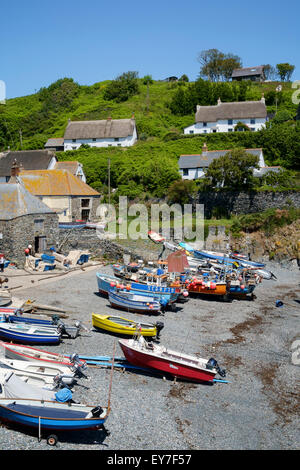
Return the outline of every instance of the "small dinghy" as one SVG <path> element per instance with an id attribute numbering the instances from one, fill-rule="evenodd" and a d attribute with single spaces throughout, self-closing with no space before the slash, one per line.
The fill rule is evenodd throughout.
<path id="1" fill-rule="evenodd" d="M 160 332 L 164 325 L 160 322 L 155 323 L 157 324 L 149 323 L 138 322 L 119 316 L 103 315 L 92 313 L 92 323 L 94 328 L 108 331 L 117 334 L 129 336 L 135 335 L 138 331 L 142 336 L 153 337 L 158 338 Z"/>
<path id="2" fill-rule="evenodd" d="M 0 342 L 0 347 L 2 347 L 6 358 L 13 359 L 28 361 L 35 361 L 44 362 L 52 364 L 58 364 L 70 367 L 74 367 L 74 364 L 78 364 L 81 366 L 85 366 L 85 361 L 79 359 L 77 354 L 75 353 L 71 355 L 64 355 L 52 352 L 49 352 L 28 346 L 28 345 L 17 344 L 2 342 Z"/>
<path id="3" fill-rule="evenodd" d="M 148 342 L 141 336 L 131 339 L 120 339 L 119 343 L 124 354 L 128 362 L 136 366 L 150 368 L 166 373 L 174 377 L 195 382 L 212 382 L 218 372 L 224 378 L 226 374 L 225 370 L 220 369 L 216 360 L 212 358 L 208 360 L 194 356 L 171 350 L 163 346 Z"/>
<path id="4" fill-rule="evenodd" d="M 85 368 L 79 366 L 75 364 L 74 367 L 68 367 L 63 365 L 57 364 L 51 364 L 44 362 L 39 362 L 18 360 L 14 360 L 3 357 L 0 358 L 0 367 L 4 367 L 12 370 L 18 375 L 24 377 L 28 376 L 32 378 L 36 377 L 38 378 L 48 378 L 51 383 L 54 378 L 61 381 L 67 385 L 72 385 L 76 382 L 76 378 L 86 377 L 84 370 Z"/>
<path id="5" fill-rule="evenodd" d="M 0 322 L 0 337 L 6 340 L 15 342 L 19 342 L 27 344 L 56 344 L 60 342 L 61 338 L 61 333 L 57 330 L 59 329 L 40 325 L 21 323 L 10 323 Z"/>
<path id="6" fill-rule="evenodd" d="M 113 292 L 109 292 L 109 301 L 112 307 L 118 308 L 124 310 L 139 313 L 161 313 L 161 305 L 159 301 L 155 297 L 145 296 L 137 294 L 129 293 L 125 292 L 119 293 Z"/>
<path id="7" fill-rule="evenodd" d="M 10 305 L 12 302 L 12 297 L 10 293 L 2 290 L 0 292 L 0 307 Z"/>
<path id="8" fill-rule="evenodd" d="M 49 388 L 40 387 L 36 385 L 29 384 L 27 383 L 19 377 L 12 371 L 7 372 L 7 370 L 0 368 L 0 398 L 27 398 L 43 400 L 56 400 L 56 391 L 52 390 Z"/>

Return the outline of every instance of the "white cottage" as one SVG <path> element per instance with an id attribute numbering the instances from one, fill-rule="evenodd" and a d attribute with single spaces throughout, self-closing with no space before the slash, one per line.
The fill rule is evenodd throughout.
<path id="1" fill-rule="evenodd" d="M 208 151 L 206 144 L 204 144 L 201 154 L 181 155 L 178 162 L 179 166 L 179 171 L 183 179 L 193 180 L 198 179 L 203 177 L 208 167 L 212 161 L 218 158 L 227 154 L 231 150 Z M 263 150 L 260 148 L 256 149 L 245 149 L 248 154 L 256 155 L 258 157 L 258 161 L 259 169 L 254 169 L 253 173 L 255 177 L 256 176 L 260 176 L 270 169 L 270 167 L 266 167 L 264 159 Z M 279 167 L 271 167 L 276 169 Z"/>
<path id="2" fill-rule="evenodd" d="M 82 144 L 86 144 L 92 147 L 107 147 L 114 146 L 125 147 L 132 146 L 137 140 L 137 132 L 135 120 L 133 117 L 130 119 L 113 119 L 109 118 L 105 120 L 83 121 L 69 121 L 64 136 L 64 151 L 69 150 L 77 150 Z"/>
<path id="3" fill-rule="evenodd" d="M 264 95 L 260 101 L 252 101 L 222 103 L 219 98 L 217 106 L 197 106 L 195 117 L 195 123 L 185 128 L 184 129 L 184 134 L 203 134 L 219 132 L 234 132 L 238 123 L 243 123 L 248 127 L 250 131 L 258 131 L 265 127 L 267 119 L 267 110 Z"/>

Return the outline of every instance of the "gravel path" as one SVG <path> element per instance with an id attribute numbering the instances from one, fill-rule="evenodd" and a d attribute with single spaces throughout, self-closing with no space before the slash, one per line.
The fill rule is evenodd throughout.
<path id="1" fill-rule="evenodd" d="M 110 433 L 107 437 L 100 430 L 83 433 L 61 434 L 57 446 L 53 448 L 47 447 L 45 439 L 39 442 L 35 433 L 27 433 L 0 427 L 0 450 L 156 450 L 279 449 L 297 449 L 299 445 L 299 417 L 297 413 L 299 368 L 292 360 L 292 342 L 300 339 L 299 322 L 300 293 L 299 282 L 299 271 L 273 265 L 272 269 L 279 280 L 275 281 L 264 280 L 256 289 L 254 301 L 235 300 L 229 303 L 216 300 L 192 298 L 185 304 L 179 304 L 178 312 L 167 312 L 160 318 L 134 314 L 124 315 L 134 319 L 146 318 L 151 321 L 162 320 L 165 325 L 161 335 L 161 343 L 174 349 L 207 357 L 215 356 L 221 367 L 226 367 L 228 384 L 203 385 L 163 379 L 159 377 L 139 373 L 115 371 L 113 376 L 112 407 L 106 426 Z M 123 355 L 116 338 L 109 334 L 93 331 L 90 313 L 118 313 L 109 307 L 108 301 L 97 294 L 96 271 L 111 272 L 109 267 L 98 267 L 73 275 L 69 275 L 16 291 L 14 295 L 64 308 L 72 313 L 66 322 L 71 323 L 76 319 L 85 322 L 92 331 L 83 333 L 76 339 L 66 339 L 58 346 L 43 347 L 47 350 L 68 353 L 76 352 L 87 355 L 112 355 L 115 343 L 117 356 Z M 110 370 L 89 368 L 89 380 L 81 380 L 73 391 L 73 399 L 91 404 L 107 404 Z M 275 303 L 278 298 L 284 302 L 284 307 L 276 308 Z"/>

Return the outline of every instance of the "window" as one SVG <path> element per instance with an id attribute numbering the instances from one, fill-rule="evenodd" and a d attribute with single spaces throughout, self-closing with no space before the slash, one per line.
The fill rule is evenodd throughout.
<path id="1" fill-rule="evenodd" d="M 96 138 L 93 138 L 92 141 L 95 142 L 96 142 Z"/>
<path id="2" fill-rule="evenodd" d="M 250 124 L 255 124 L 256 122 L 256 120 L 254 119 L 250 119 Z"/>
<path id="3" fill-rule="evenodd" d="M 81 202 L 81 207 L 89 207 L 90 203 L 90 199 L 82 199 Z"/>
<path id="4" fill-rule="evenodd" d="M 194 134 L 194 131 L 192 130 L 189 131 L 190 134 Z"/>
<path id="5" fill-rule="evenodd" d="M 39 231 L 44 229 L 44 220 L 42 219 L 38 219 L 34 220 L 34 227 L 35 231 Z"/>
<path id="6" fill-rule="evenodd" d="M 207 127 L 207 122 L 203 122 L 203 127 Z"/>
<path id="7" fill-rule="evenodd" d="M 233 128 L 228 128 L 228 132 L 233 132 Z"/>
<path id="8" fill-rule="evenodd" d="M 76 139 L 72 139 L 72 142 L 76 142 Z"/>
<path id="9" fill-rule="evenodd" d="M 189 169 L 183 169 L 183 176 L 188 176 L 189 174 Z"/>
<path id="10" fill-rule="evenodd" d="M 255 128 L 250 128 L 250 129 L 253 133 L 255 130 Z"/>
<path id="11" fill-rule="evenodd" d="M 233 120 L 232 119 L 228 119 L 228 125 L 232 125 L 233 124 Z"/>
<path id="12" fill-rule="evenodd" d="M 117 142 L 119 141 L 119 138 L 114 138 L 114 141 Z"/>

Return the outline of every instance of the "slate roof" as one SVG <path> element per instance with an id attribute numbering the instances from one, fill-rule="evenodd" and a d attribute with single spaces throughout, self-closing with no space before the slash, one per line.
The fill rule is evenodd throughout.
<path id="1" fill-rule="evenodd" d="M 245 76 L 263 75 L 264 67 L 262 66 L 258 66 L 254 67 L 250 67 L 234 69 L 232 73 L 232 78 L 244 77 Z"/>
<path id="2" fill-rule="evenodd" d="M 59 147 L 59 146 L 63 147 L 64 145 L 64 138 L 49 138 L 44 147 L 46 148 L 48 147 L 52 148 L 53 147 Z"/>
<path id="3" fill-rule="evenodd" d="M 21 171 L 19 177 L 28 191 L 32 194 L 38 196 L 101 196 L 98 192 L 79 179 L 70 172 L 66 170 L 60 170 L 55 169 L 51 170 Z"/>
<path id="4" fill-rule="evenodd" d="M 214 159 L 218 158 L 227 154 L 231 150 L 222 150 L 218 151 L 205 151 L 201 154 L 189 155 L 181 155 L 178 163 L 180 169 L 184 169 L 189 168 L 189 169 L 196 168 L 207 168 Z M 263 149 L 246 149 L 246 152 L 255 155 L 259 156 L 262 150 Z"/>
<path id="5" fill-rule="evenodd" d="M 31 194 L 21 183 L 0 183 L 0 205 L 1 209 L 0 214 L 0 220 L 11 220 L 23 216 L 37 214 L 46 214 L 54 212 L 39 199 Z"/>
<path id="6" fill-rule="evenodd" d="M 65 140 L 76 139 L 84 139 L 97 138 L 101 139 L 108 138 L 123 138 L 128 136 L 133 135 L 134 130 L 135 126 L 135 119 L 107 119 L 105 120 L 83 121 L 71 121 L 69 122 L 65 131 L 64 138 Z"/>
<path id="7" fill-rule="evenodd" d="M 47 169 L 52 159 L 56 158 L 55 153 L 48 150 L 29 150 L 25 151 L 11 151 L 0 154 L 0 176 L 10 176 L 11 172 L 11 167 L 15 159 L 25 170 L 30 170 Z"/>
<path id="8" fill-rule="evenodd" d="M 258 101 L 252 101 L 220 103 L 214 106 L 197 106 L 197 110 L 195 116 L 195 122 L 216 122 L 220 120 L 235 119 L 260 118 L 267 118 L 267 109 L 264 100 Z"/>

